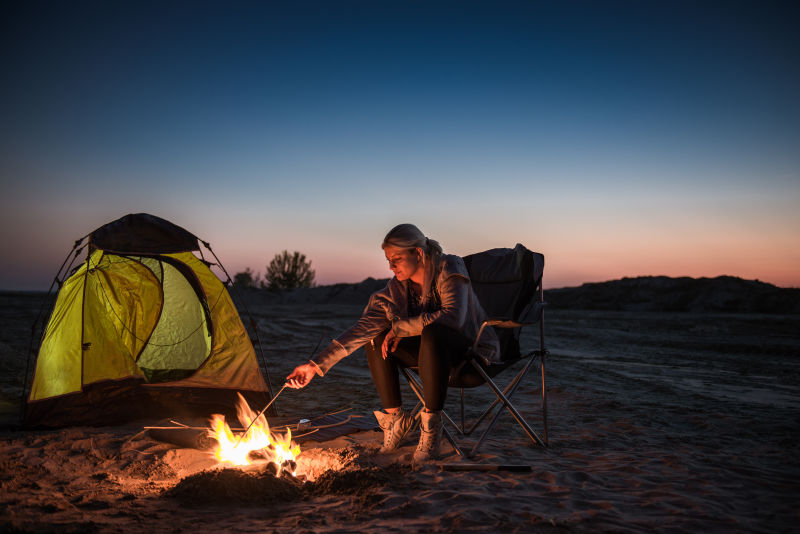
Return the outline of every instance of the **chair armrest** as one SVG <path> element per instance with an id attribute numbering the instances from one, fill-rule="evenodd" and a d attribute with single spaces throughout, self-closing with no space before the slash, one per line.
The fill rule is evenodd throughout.
<path id="1" fill-rule="evenodd" d="M 479 341 L 484 331 L 487 326 L 493 326 L 501 328 L 515 328 L 528 325 L 533 323 L 523 323 L 515 321 L 511 319 L 503 318 L 489 318 L 482 323 L 472 347 L 473 351 L 477 352 Z"/>
<path id="2" fill-rule="evenodd" d="M 496 317 L 488 318 L 482 323 L 480 327 L 472 348 L 473 352 L 477 352 L 477 347 L 482 334 L 486 326 L 492 326 L 500 328 L 516 328 L 535 324 L 541 320 L 541 314 L 543 309 L 547 303 L 542 301 L 537 301 L 528 309 L 520 322 L 506 317 Z"/>
<path id="3" fill-rule="evenodd" d="M 533 323 L 515 321 L 511 319 L 499 318 L 490 318 L 485 321 L 482 325 L 499 327 L 502 328 L 514 328 L 528 325 Z"/>

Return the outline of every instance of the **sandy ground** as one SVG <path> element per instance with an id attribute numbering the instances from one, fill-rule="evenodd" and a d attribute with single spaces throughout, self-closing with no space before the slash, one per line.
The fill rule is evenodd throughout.
<path id="1" fill-rule="evenodd" d="M 447 446 L 441 461 L 416 471 L 407 467 L 414 440 L 390 454 L 377 453 L 379 434 L 368 430 L 326 442 L 304 444 L 299 467 L 317 481 L 305 486 L 283 485 L 252 470 L 220 471 L 205 451 L 175 448 L 148 438 L 139 423 L 116 427 L 26 431 L 7 426 L 0 432 L 0 532 L 178 532 L 214 529 L 243 532 L 474 532 L 491 531 L 514 532 L 792 532 L 800 521 L 800 462 L 797 455 L 800 432 L 800 321 L 799 316 L 648 314 L 551 310 L 547 317 L 550 448 L 535 447 L 506 414 L 474 463 L 531 465 L 531 472 L 447 471 L 439 464 L 464 464 Z M 295 364 L 305 359 L 319 338 L 344 328 L 359 314 L 360 306 L 295 306 L 251 303 L 276 386 Z M 366 415 L 378 405 L 362 353 L 358 352 L 302 391 L 287 391 L 277 400 L 281 415 L 298 418 L 346 407 Z M 5 295 L 0 300 L 0 367 L 5 411 L 13 409 L 28 341 L 32 307 L 29 299 Z M 538 383 L 533 377 L 516 395 L 519 409 L 541 430 Z M 536 336 L 526 334 L 523 345 L 533 347 Z M 458 394 L 452 394 L 450 411 L 455 415 Z"/>

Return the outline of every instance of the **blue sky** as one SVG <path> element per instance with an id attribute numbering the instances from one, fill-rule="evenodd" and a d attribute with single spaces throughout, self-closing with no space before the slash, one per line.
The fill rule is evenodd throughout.
<path id="1" fill-rule="evenodd" d="M 413 222 L 450 252 L 461 254 L 521 242 L 547 256 L 547 288 L 636 275 L 707 276 L 726 274 L 800 287 L 800 117 L 799 10 L 792 3 L 572 2 L 304 2 L 287 5 L 209 2 L 12 2 L 3 4 L 0 104 L 0 229 L 7 253 L 0 259 L 0 289 L 45 288 L 73 240 L 126 213 L 147 212 L 169 219 L 211 242 L 231 272 L 249 266 L 259 272 L 281 249 L 302 250 L 312 261 L 321 284 L 390 276 L 378 244 L 387 230 L 399 222 Z"/>

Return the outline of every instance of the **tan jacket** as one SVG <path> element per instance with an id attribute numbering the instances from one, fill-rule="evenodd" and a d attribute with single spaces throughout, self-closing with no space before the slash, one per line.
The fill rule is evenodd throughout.
<path id="1" fill-rule="evenodd" d="M 474 340 L 481 323 L 486 319 L 485 313 L 472 292 L 469 276 L 462 258 L 455 255 L 443 255 L 441 269 L 435 282 L 436 288 L 441 298 L 441 308 L 430 312 L 424 312 L 418 316 L 408 318 L 407 281 L 400 282 L 396 277 L 391 279 L 385 288 L 371 295 L 370 299 L 360 319 L 351 327 L 331 342 L 328 347 L 311 360 L 319 367 L 319 374 L 323 375 L 340 360 L 364 345 L 389 328 L 399 337 L 419 336 L 425 326 L 435 322 L 462 332 L 468 338 Z M 478 349 L 480 356 L 487 362 L 495 362 L 499 360 L 500 351 L 497 336 L 492 328 L 485 328 Z"/>

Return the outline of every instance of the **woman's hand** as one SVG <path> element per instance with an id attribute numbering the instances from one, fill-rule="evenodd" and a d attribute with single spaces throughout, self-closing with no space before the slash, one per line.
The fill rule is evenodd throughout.
<path id="1" fill-rule="evenodd" d="M 291 388 L 298 389 L 305 387 L 314 377 L 317 373 L 317 367 L 311 363 L 308 363 L 297 366 L 286 379 L 286 385 Z"/>
<path id="2" fill-rule="evenodd" d="M 382 356 L 384 360 L 388 357 L 389 353 L 394 352 L 396 349 L 400 338 L 396 337 L 392 330 L 389 330 L 384 338 L 381 349 L 382 349 Z"/>

